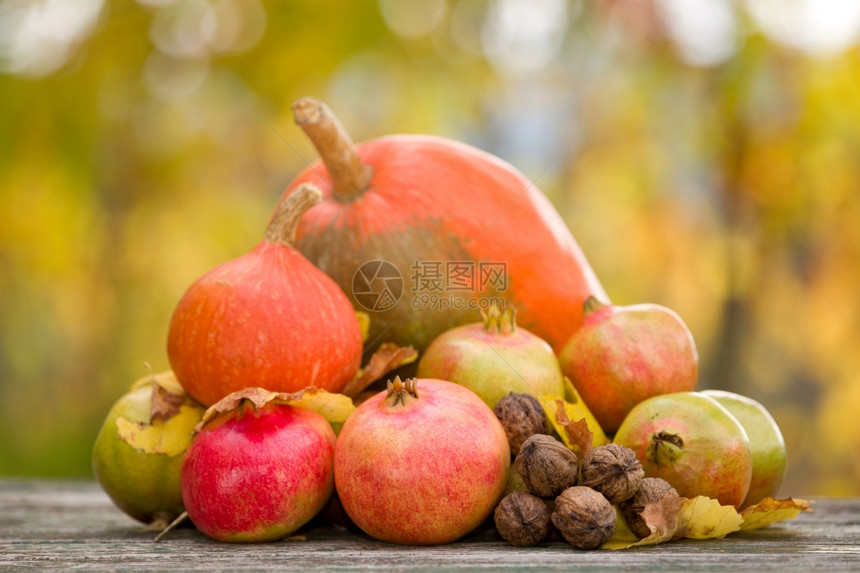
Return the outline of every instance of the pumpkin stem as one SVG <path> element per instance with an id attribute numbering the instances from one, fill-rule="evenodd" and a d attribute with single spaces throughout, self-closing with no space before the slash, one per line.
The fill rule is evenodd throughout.
<path id="1" fill-rule="evenodd" d="M 331 177 L 333 187 L 336 195 L 345 200 L 355 198 L 367 187 L 372 175 L 372 169 L 361 160 L 349 135 L 327 105 L 309 97 L 305 97 L 295 101 L 292 106 L 295 123 L 300 126 L 310 139 L 324 163 Z"/>
<path id="2" fill-rule="evenodd" d="M 299 219 L 306 211 L 321 201 L 322 193 L 317 187 L 310 183 L 304 183 L 292 192 L 284 201 L 280 202 L 264 236 L 264 240 L 274 243 L 278 243 L 288 246 L 293 246 L 296 238 L 296 233 Z"/>

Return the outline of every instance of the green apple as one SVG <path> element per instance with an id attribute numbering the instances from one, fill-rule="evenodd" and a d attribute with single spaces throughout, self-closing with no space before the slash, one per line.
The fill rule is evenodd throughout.
<path id="1" fill-rule="evenodd" d="M 762 404 L 748 397 L 730 392 L 718 390 L 706 390 L 701 393 L 715 399 L 730 412 L 742 425 L 747 433 L 751 446 L 753 458 L 752 478 L 750 488 L 742 507 L 750 506 L 767 497 L 776 495 L 784 480 L 787 466 L 787 451 L 782 434 L 774 419 Z"/>

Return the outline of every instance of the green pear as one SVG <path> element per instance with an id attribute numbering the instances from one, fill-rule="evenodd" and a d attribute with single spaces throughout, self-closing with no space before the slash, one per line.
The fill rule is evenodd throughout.
<path id="1" fill-rule="evenodd" d="M 729 411 L 743 426 L 750 440 L 753 458 L 753 467 L 750 489 L 741 507 L 753 505 L 765 498 L 777 494 L 785 478 L 787 463 L 787 453 L 783 437 L 774 419 L 762 404 L 748 397 L 730 392 L 718 390 L 706 390 L 701 393 L 713 398 Z"/>
<path id="2" fill-rule="evenodd" d="M 674 487 L 681 496 L 690 498 L 701 495 L 718 500 L 720 504 L 739 507 L 747 496 L 752 476 L 752 452 L 749 439 L 743 427 L 728 411 L 715 400 L 698 392 L 678 392 L 649 398 L 635 406 L 623 421 L 613 441 L 633 450 L 642 465 L 646 477 L 662 478 Z"/>
<path id="3" fill-rule="evenodd" d="M 153 530 L 162 529 L 183 511 L 180 481 L 181 467 L 185 451 L 193 436 L 193 428 L 201 419 L 205 409 L 189 397 L 180 386 L 172 372 L 165 372 L 140 379 L 112 406 L 97 436 L 92 453 L 92 470 L 98 482 L 117 507 L 133 518 L 151 526 Z"/>

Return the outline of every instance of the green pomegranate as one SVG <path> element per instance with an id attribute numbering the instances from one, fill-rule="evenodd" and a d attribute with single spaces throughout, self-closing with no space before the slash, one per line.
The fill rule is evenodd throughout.
<path id="1" fill-rule="evenodd" d="M 564 379 L 558 362 L 549 344 L 530 332 L 517 326 L 514 313 L 510 309 L 503 311 L 494 306 L 483 314 L 484 322 L 465 325 L 448 330 L 433 341 L 420 360 L 417 371 L 420 378 L 435 378 L 449 381 L 465 386 L 477 394 L 490 408 L 494 408 L 498 401 L 512 392 L 529 394 L 537 397 L 548 395 L 560 397 L 564 395 Z"/>
<path id="2" fill-rule="evenodd" d="M 642 465 L 646 477 L 660 477 L 675 488 L 680 496 L 692 498 L 701 495 L 716 499 L 723 505 L 739 507 L 747 495 L 752 477 L 753 457 L 748 436 L 742 426 L 729 411 L 712 398 L 697 392 L 679 392 L 652 397 L 635 406 L 624 420 L 614 438 L 614 442 L 632 449 Z"/>
<path id="3" fill-rule="evenodd" d="M 766 497 L 775 496 L 782 484 L 786 474 L 787 458 L 786 446 L 780 430 L 774 419 L 762 404 L 750 398 L 735 393 L 718 390 L 706 390 L 701 393 L 714 399 L 730 412 L 744 428 L 750 441 L 753 459 L 752 477 L 749 491 L 741 507 L 749 506 L 757 503 Z"/>
<path id="4" fill-rule="evenodd" d="M 193 429 L 203 416 L 204 408 L 187 396 L 170 371 L 139 380 L 111 408 L 96 439 L 92 456 L 92 466 L 95 477 L 116 506 L 131 517 L 156 529 L 162 528 L 183 511 L 180 483 L 180 471 L 185 451 L 192 438 Z"/>

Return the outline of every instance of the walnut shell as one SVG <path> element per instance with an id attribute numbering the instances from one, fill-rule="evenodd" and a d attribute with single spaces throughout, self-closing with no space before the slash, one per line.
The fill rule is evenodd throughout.
<path id="1" fill-rule="evenodd" d="M 494 520 L 496 528 L 502 538 L 513 546 L 522 547 L 535 546 L 547 537 L 551 527 L 550 512 L 546 502 L 528 492 L 518 491 L 510 494 L 503 498 L 496 508 L 494 514 Z"/>
<path id="2" fill-rule="evenodd" d="M 621 513 L 632 532 L 640 539 L 648 536 L 652 533 L 640 515 L 647 505 L 658 502 L 671 495 L 678 496 L 677 491 L 667 482 L 660 478 L 644 478 L 641 482 L 637 491 L 632 497 L 619 505 Z"/>
<path id="3" fill-rule="evenodd" d="M 615 532 L 616 526 L 616 513 L 614 508 L 603 495 L 590 488 L 582 486 L 576 486 L 567 489 L 556 498 L 554 511 L 551 516 L 552 522 L 566 540 L 575 547 L 582 549 L 594 549 L 601 546 L 609 540 Z"/>
<path id="4" fill-rule="evenodd" d="M 581 468 L 582 476 L 581 485 L 590 487 L 604 495 L 610 503 L 614 505 L 622 502 L 633 496 L 644 476 L 644 471 L 634 452 L 628 448 L 612 443 L 590 450 L 584 457 Z"/>
<path id="5" fill-rule="evenodd" d="M 529 394 L 519 394 L 511 392 L 508 396 L 501 398 L 496 404 L 494 412 L 504 427 L 509 443 L 512 454 L 516 455 L 519 451 L 523 442 L 531 436 L 537 434 L 546 434 L 547 430 L 545 413 L 538 400 Z"/>
<path id="6" fill-rule="evenodd" d="M 557 439 L 545 434 L 535 434 L 527 439 L 523 444 L 514 462 L 515 469 L 519 473 L 530 492 L 540 497 L 553 497 L 558 495 L 566 489 L 576 484 L 578 475 L 578 461 L 576 455 Z"/>

